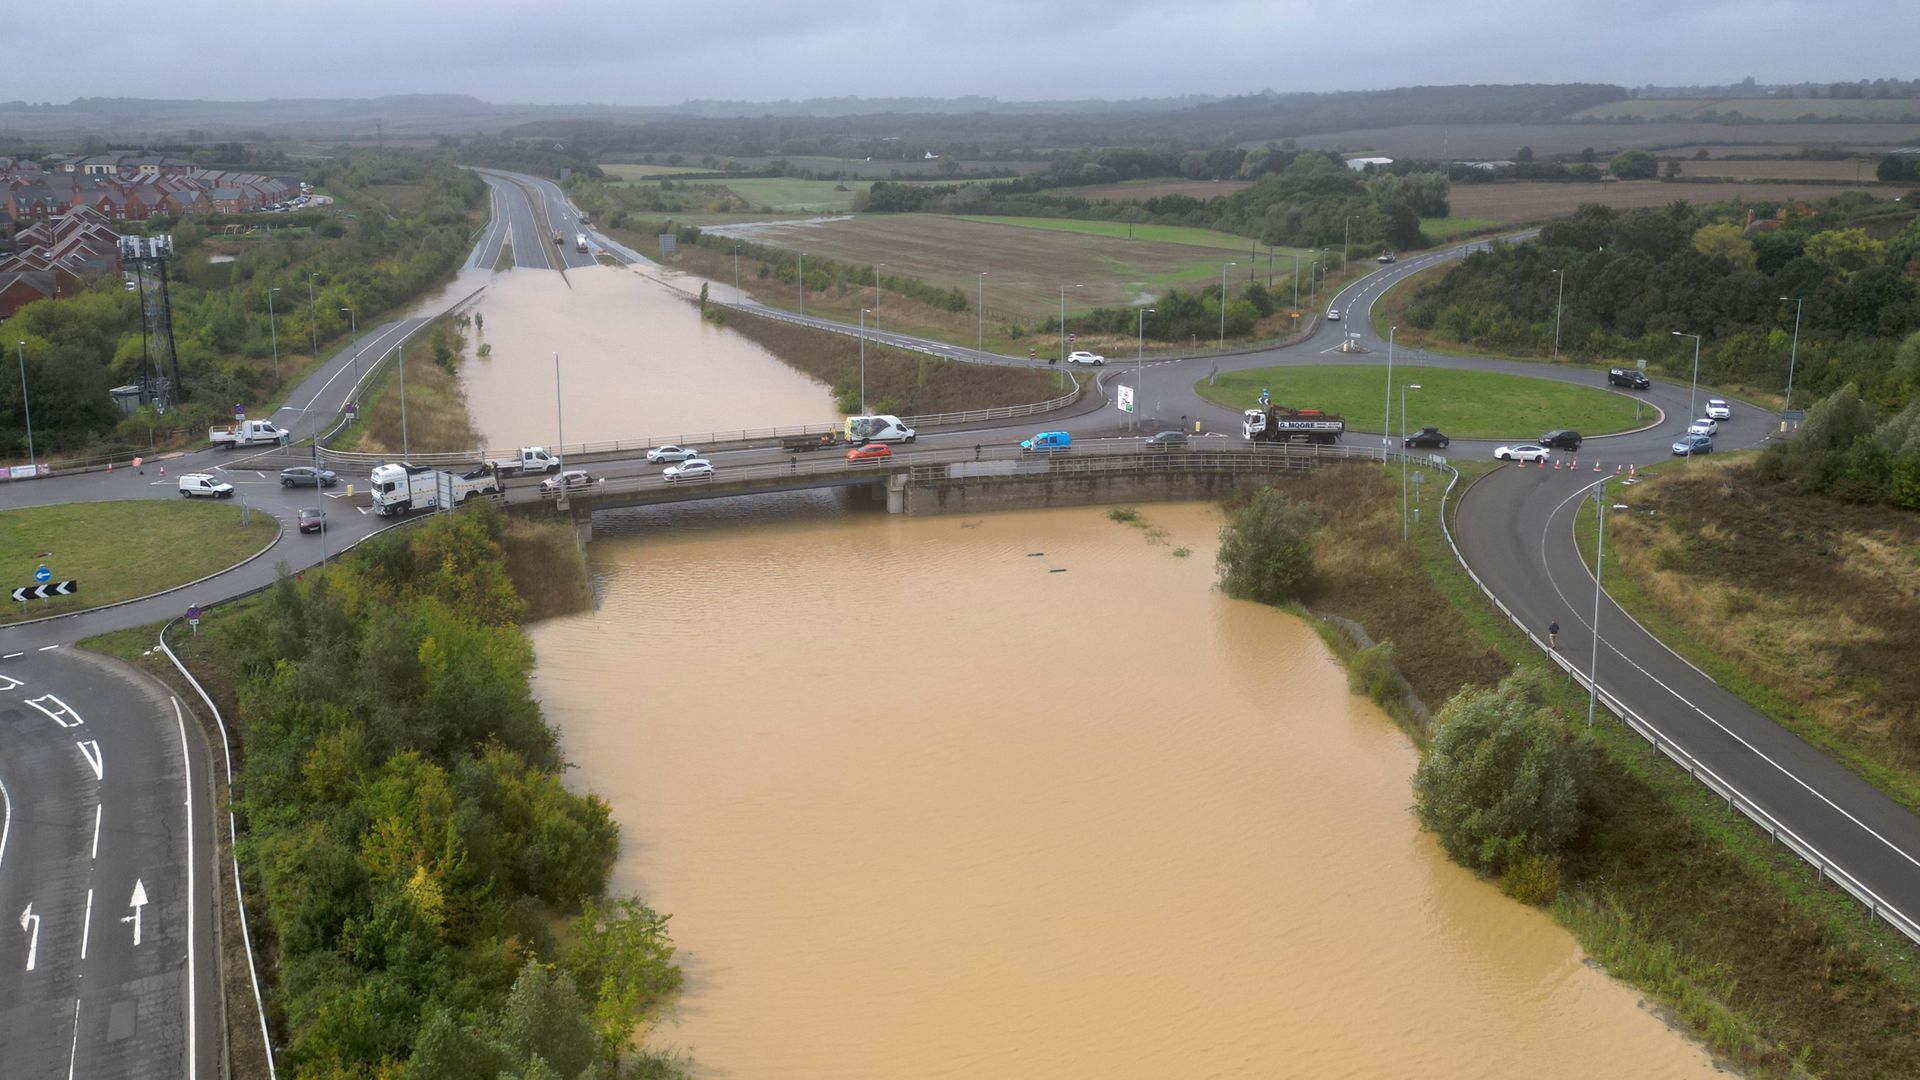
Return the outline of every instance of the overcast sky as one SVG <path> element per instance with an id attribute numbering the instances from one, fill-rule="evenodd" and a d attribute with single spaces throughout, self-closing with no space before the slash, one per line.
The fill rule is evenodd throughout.
<path id="1" fill-rule="evenodd" d="M 1547 82 L 1726 83 L 1751 75 L 1764 82 L 1920 76 L 1920 0 L 1370 0 L 937 0 L 550 0 L 347 0 L 299 5 L 217 0 L 152 5 L 129 0 L 69 0 L 59 5 L 43 49 L 17 36 L 0 79 L 0 99 L 62 102 L 81 96 L 182 97 L 236 100 L 455 91 L 495 102 L 669 104 L 692 98 L 768 100 L 825 96 L 995 96 L 1007 100 L 1378 88 L 1422 84 Z"/>

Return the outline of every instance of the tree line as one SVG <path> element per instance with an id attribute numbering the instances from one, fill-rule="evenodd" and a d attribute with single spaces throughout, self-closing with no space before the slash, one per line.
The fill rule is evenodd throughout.
<path id="1" fill-rule="evenodd" d="M 666 919 L 636 900 L 604 896 L 619 836 L 604 800 L 566 790 L 557 743 L 530 692 L 531 646 L 517 623 L 525 608 L 508 578 L 499 540 L 505 517 L 484 507 L 370 541 L 322 575 L 283 579 L 232 621 L 213 620 L 199 640 L 235 688 L 243 750 L 233 786 L 243 828 L 240 854 L 250 891 L 262 898 L 265 926 L 255 939 L 269 959 L 270 1008 L 287 1075 L 334 1078 L 611 1080 L 622 1075 L 657 1075 L 663 1063 L 646 1057 L 623 1073 L 621 1057 L 637 1026 L 680 981 Z"/>

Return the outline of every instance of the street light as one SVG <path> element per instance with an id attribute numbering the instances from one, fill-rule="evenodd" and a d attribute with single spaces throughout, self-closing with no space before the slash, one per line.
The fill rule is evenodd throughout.
<path id="1" fill-rule="evenodd" d="M 399 358 L 399 371 L 400 405 L 402 413 L 403 439 L 403 460 L 410 458 L 410 444 L 408 433 L 406 398 L 404 344 L 398 348 Z"/>
<path id="2" fill-rule="evenodd" d="M 1563 308 L 1565 273 L 1564 269 L 1555 269 L 1550 272 L 1558 276 L 1559 283 L 1556 307 L 1555 333 L 1552 360 L 1557 361 L 1560 341 L 1561 319 Z"/>
<path id="3" fill-rule="evenodd" d="M 1383 446 L 1390 446 L 1392 390 L 1392 370 L 1394 355 L 1394 336 L 1397 331 L 1397 324 L 1390 325 L 1389 342 L 1389 352 L 1387 369 L 1386 399 L 1383 417 L 1383 433 L 1382 438 Z"/>
<path id="4" fill-rule="evenodd" d="M 1297 249 L 1293 254 L 1294 265 L 1293 280 L 1293 305 L 1296 309 L 1299 307 L 1298 300 L 1298 278 L 1301 270 L 1300 259 L 1300 253 Z"/>
<path id="5" fill-rule="evenodd" d="M 273 294 L 281 290 L 277 287 L 269 287 L 268 292 L 269 313 L 270 321 L 270 333 L 272 342 L 275 379 L 279 380 L 279 374 L 277 344 L 277 328 L 275 322 L 275 316 L 273 300 Z"/>
<path id="6" fill-rule="evenodd" d="M 563 456 L 564 442 L 563 407 L 561 388 L 561 378 L 560 359 L 557 351 L 553 352 L 556 390 L 556 444 L 553 450 L 553 456 L 559 457 Z"/>
<path id="7" fill-rule="evenodd" d="M 804 252 L 798 255 L 798 267 L 797 278 L 799 289 L 799 314 L 804 317 Z"/>
<path id="8" fill-rule="evenodd" d="M 1692 338 L 1695 343 L 1692 384 L 1690 391 L 1689 408 L 1688 416 L 1690 423 L 1698 415 L 1695 408 L 1695 397 L 1697 390 L 1698 371 L 1701 342 L 1701 335 L 1684 333 L 1679 331 L 1673 331 L 1671 335 Z"/>
<path id="9" fill-rule="evenodd" d="M 1797 298 L 1779 297 L 1780 301 L 1784 302 L 1790 300 L 1796 303 L 1796 312 L 1792 343 L 1790 354 L 1790 367 L 1784 411 L 1790 411 L 1792 390 L 1794 378 L 1794 366 L 1797 359 L 1797 341 L 1804 298 Z"/>
<path id="10" fill-rule="evenodd" d="M 1059 325 L 1060 343 L 1060 386 L 1064 389 L 1067 352 L 1066 347 L 1066 332 L 1064 324 L 1064 292 L 1066 287 L 1063 283 L 1059 288 L 1060 294 L 1060 321 Z M 1083 284 L 1076 284 L 1072 287 L 1077 289 L 1082 288 Z"/>
<path id="11" fill-rule="evenodd" d="M 1401 411 L 1403 445 L 1401 454 L 1402 464 L 1402 512 L 1403 542 L 1409 537 L 1408 514 L 1408 469 L 1405 443 L 1408 427 L 1406 416 L 1406 390 L 1421 390 L 1421 384 L 1402 384 Z"/>
<path id="12" fill-rule="evenodd" d="M 1219 349 L 1224 352 L 1224 328 L 1227 300 L 1227 289 L 1226 274 L 1229 267 L 1236 266 L 1238 262 L 1224 262 L 1222 268 L 1222 281 L 1220 303 Z"/>
<path id="13" fill-rule="evenodd" d="M 735 287 L 736 291 L 735 302 L 739 302 L 739 259 L 740 245 L 736 242 L 733 252 Z"/>
<path id="14" fill-rule="evenodd" d="M 1590 690 L 1587 723 L 1588 729 L 1592 728 L 1597 700 L 1597 657 L 1599 638 L 1598 620 L 1600 611 L 1601 585 L 1604 551 L 1604 526 L 1608 508 L 1605 495 L 1607 477 L 1603 477 L 1595 489 L 1598 527 L 1594 568 L 1595 588 L 1593 615 L 1590 627 L 1593 639 L 1591 647 L 1589 685 Z"/>
<path id="15" fill-rule="evenodd" d="M 977 280 L 977 297 L 976 301 L 977 319 L 977 334 L 976 355 L 983 353 L 984 308 L 983 303 L 983 297 L 984 279 L 988 272 L 983 271 L 978 273 Z"/>
<path id="16" fill-rule="evenodd" d="M 875 263 L 874 268 L 874 292 L 875 296 L 873 310 L 875 330 L 878 330 L 878 309 L 881 295 L 879 270 L 885 263 Z"/>
<path id="17" fill-rule="evenodd" d="M 860 315 L 860 323 L 859 346 L 860 414 L 865 415 L 867 411 L 866 406 L 864 369 L 866 333 L 865 319 L 869 309 L 862 308 Z"/>
<path id="18" fill-rule="evenodd" d="M 1343 265 L 1348 261 L 1349 257 L 1350 225 L 1355 216 L 1349 215 L 1345 217 L 1343 224 Z"/>
<path id="19" fill-rule="evenodd" d="M 22 386 L 22 398 L 25 415 L 27 438 L 29 446 L 29 456 L 30 472 L 37 472 L 31 427 L 31 419 L 26 376 L 24 365 L 24 339 L 18 342 L 19 367 Z"/>
<path id="20" fill-rule="evenodd" d="M 352 363 L 355 376 L 354 383 L 351 392 L 356 403 L 360 378 L 358 366 L 358 359 L 359 343 L 357 333 L 357 311 L 349 307 L 342 307 L 341 311 L 350 314 L 350 322 L 353 341 Z"/>
<path id="21" fill-rule="evenodd" d="M 1144 314 L 1155 312 L 1154 308 L 1141 308 L 1138 317 L 1138 352 L 1136 382 L 1134 389 L 1134 406 L 1129 418 L 1129 431 L 1133 430 L 1141 405 L 1143 394 L 1144 364 Z"/>
<path id="22" fill-rule="evenodd" d="M 313 282 L 318 272 L 310 272 L 308 276 L 309 292 L 309 315 L 310 329 L 312 336 L 312 354 L 316 359 L 318 354 L 317 343 L 317 321 L 315 313 L 315 300 Z"/>

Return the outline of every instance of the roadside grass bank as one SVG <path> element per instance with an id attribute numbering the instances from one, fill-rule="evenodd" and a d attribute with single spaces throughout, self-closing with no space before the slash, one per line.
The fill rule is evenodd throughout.
<path id="1" fill-rule="evenodd" d="M 1083 349 L 1100 353 L 1115 361 L 1134 356 L 1142 349 L 1138 334 L 1073 330 L 1077 321 L 1096 302 L 1119 307 L 1131 306 L 1163 291 L 1156 285 L 1135 282 L 1136 287 L 1100 293 L 1091 285 L 1065 288 L 1067 325 L 1075 340 L 1063 342 L 1057 328 L 1058 304 L 1041 305 L 1025 313 L 1003 306 L 990 275 L 985 291 L 985 319 L 978 320 L 972 279 L 955 286 L 967 306 L 955 312 L 885 288 L 885 274 L 923 271 L 887 262 L 877 298 L 871 277 L 840 279 L 825 289 L 810 284 L 805 293 L 804 313 L 858 325 L 864 309 L 868 324 L 973 349 L 978 339 L 986 350 L 1004 355 L 1059 359 L 1064 350 Z M 742 291 L 771 308 L 800 312 L 800 288 L 788 268 L 741 254 L 736 277 Z M 1303 280 L 1299 308 L 1286 304 L 1253 325 L 1252 337 L 1227 337 L 1229 350 L 1276 342 L 1297 331 L 1319 302 Z M 736 283 L 735 260 L 731 252 L 684 244 L 672 255 L 661 257 L 662 263 L 725 286 Z M 1180 341 L 1145 341 L 1144 352 L 1149 357 L 1209 350 L 1214 338 L 1203 335 Z M 1345 268 L 1321 277 L 1320 290 L 1333 292 L 1357 274 Z M 1184 296 L 1218 281 L 1219 262 L 1206 263 L 1207 280 L 1182 285 Z M 1064 282 L 1086 272 L 1083 263 L 1063 264 L 1054 270 Z M 1291 299 L 1292 285 L 1288 273 L 1278 275 L 1273 296 Z M 1016 234 L 1013 229 L 956 221 L 950 226 Z M 651 243 L 651 234 L 627 236 L 616 229 L 616 236 L 633 245 Z M 791 247 L 792 242 L 770 236 L 755 241 Z M 1026 254 L 1024 258 L 1058 258 L 1042 245 L 1040 255 Z M 1243 278 L 1229 280 L 1230 290 L 1245 284 Z M 949 286 L 931 274 L 921 280 Z M 969 262 L 986 259 L 978 253 L 964 256 Z M 1051 235 L 1072 238 L 1081 234 L 1055 232 Z M 1291 318 L 1292 311 L 1302 312 L 1302 321 Z M 1046 230 L 1031 230 L 1044 239 Z"/>
<path id="2" fill-rule="evenodd" d="M 1604 712 L 1589 736 L 1580 721 L 1587 701 L 1486 600 L 1455 560 L 1429 503 L 1407 546 L 1398 541 L 1397 470 L 1360 465 L 1316 470 L 1316 477 L 1276 485 L 1284 494 L 1309 501 L 1322 523 L 1314 548 L 1319 584 L 1306 603 L 1313 611 L 1358 621 L 1381 646 L 1367 651 L 1334 637 L 1356 690 L 1381 700 L 1423 748 L 1428 734 L 1394 711 L 1397 689 L 1381 668 L 1387 654 L 1422 702 L 1436 710 L 1460 690 L 1487 687 L 1515 668 L 1541 676 L 1564 740 L 1588 740 L 1597 752 L 1580 832 L 1560 857 L 1548 909 L 1608 971 L 1644 990 L 1670 1021 L 1701 1040 L 1729 1067 L 1752 1076 L 1907 1076 L 1920 1072 L 1920 1033 L 1910 1021 L 1920 1003 L 1920 970 L 1909 943 L 1860 908 Z M 1463 485 L 1499 466 L 1471 461 L 1462 465 Z M 1446 479 L 1433 474 L 1434 501 Z"/>
<path id="3" fill-rule="evenodd" d="M 1071 391 L 1061 372 L 964 363 L 888 347 L 869 340 L 865 346 L 865 377 L 867 412 L 907 416 L 1026 404 L 1047 400 Z M 707 315 L 762 346 L 790 366 L 832 387 L 841 412 L 860 412 L 860 341 L 854 337 L 711 307 Z"/>
<path id="4" fill-rule="evenodd" d="M 1920 518 L 1888 507 L 1855 505 L 1801 493 L 1760 476 L 1751 454 L 1665 464 L 1643 472 L 1640 485 L 1610 485 L 1609 502 L 1628 507 L 1609 516 L 1603 582 L 1611 598 L 1670 647 L 1768 717 L 1836 759 L 1909 809 L 1920 813 L 1920 669 L 1912 660 L 1920 630 Z M 1588 502 L 1577 521 L 1583 557 L 1591 567 L 1595 537 L 1593 510 Z"/>
<path id="5" fill-rule="evenodd" d="M 331 449 L 400 455 L 403 449 L 426 452 L 452 452 L 476 449 L 483 445 L 483 435 L 473 426 L 458 375 L 459 366 L 466 360 L 472 326 L 470 315 L 448 313 L 437 318 L 398 355 L 386 360 L 363 394 L 361 419 L 351 424 L 327 444 Z M 401 391 L 401 354 L 406 356 L 404 418 Z"/>
<path id="6" fill-rule="evenodd" d="M 239 855 L 281 1069 L 293 1075 L 369 1076 L 399 1068 L 423 1076 L 522 1075 L 536 1056 L 561 1071 L 535 1069 L 538 1075 L 678 1076 L 680 1063 L 631 1048 L 635 1029 L 651 1020 L 680 982 L 665 918 L 636 901 L 604 893 L 619 832 L 603 800 L 564 789 L 556 738 L 530 694 L 531 650 L 517 622 L 528 614 L 504 567 L 504 516 L 489 506 L 374 538 L 330 568 L 208 612 L 197 635 L 175 635 L 172 644 L 217 701 L 238 743 L 232 803 L 242 826 Z M 151 627 L 86 642 L 156 670 Z M 229 1016 L 251 1014 L 249 993 L 229 999 Z M 245 958 L 228 952 L 227 974 L 245 973 Z"/>
<path id="7" fill-rule="evenodd" d="M 500 254 L 497 258 L 493 268 L 496 273 L 512 269 L 514 265 L 513 250 L 511 242 L 507 242 L 502 245 Z"/>
<path id="8" fill-rule="evenodd" d="M 1374 416 L 1390 420 L 1390 430 L 1397 435 L 1401 424 L 1401 386 L 1407 386 L 1405 423 L 1409 434 L 1431 424 L 1453 439 L 1532 439 L 1547 428 L 1568 427 L 1590 436 L 1640 427 L 1636 400 L 1598 388 L 1545 379 L 1406 363 L 1395 365 L 1394 382 L 1388 386 L 1383 363 L 1267 367 L 1227 372 L 1195 384 L 1195 392 L 1211 402 L 1237 411 L 1257 407 L 1261 389 L 1269 390 L 1273 403 L 1338 413 L 1360 430 L 1374 430 Z M 1519 426 L 1526 417 L 1539 418 L 1536 428 Z"/>
<path id="9" fill-rule="evenodd" d="M 522 621 L 529 623 L 593 609 L 594 600 L 585 553 L 575 538 L 573 521 L 563 514 L 510 516 L 498 537 L 509 579 L 527 607 Z"/>
<path id="10" fill-rule="evenodd" d="M 0 612 L 0 625 L 91 608 L 147 595 L 211 575 L 250 557 L 274 540 L 279 524 L 271 513 L 256 509 L 246 515 L 232 500 L 137 500 L 85 502 L 19 509 L 0 514 L 0 583 L 8 589 L 35 584 L 36 568 L 47 565 L 53 581 L 78 580 L 79 593 L 45 601 L 8 602 Z"/>

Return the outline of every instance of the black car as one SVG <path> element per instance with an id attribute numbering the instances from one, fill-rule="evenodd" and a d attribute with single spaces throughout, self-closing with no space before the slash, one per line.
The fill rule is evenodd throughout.
<path id="1" fill-rule="evenodd" d="M 1634 369 L 1611 368 L 1608 374 L 1608 381 L 1610 385 L 1624 386 L 1633 389 L 1643 390 L 1650 388 L 1650 379 L 1643 373 Z"/>
<path id="2" fill-rule="evenodd" d="M 1147 445 L 1151 447 L 1166 449 L 1183 448 L 1188 445 L 1188 436 L 1184 431 L 1176 430 L 1169 430 L 1156 433 L 1145 440 Z"/>
<path id="3" fill-rule="evenodd" d="M 315 507 L 301 508 L 298 514 L 298 528 L 301 533 L 323 531 L 325 523 L 324 514 L 320 508 Z"/>
<path id="4" fill-rule="evenodd" d="M 1565 429 L 1555 429 L 1542 435 L 1538 441 L 1543 445 L 1551 448 L 1577 451 L 1582 441 L 1581 435 L 1576 431 Z"/>
<path id="5" fill-rule="evenodd" d="M 298 466 L 284 469 L 279 473 L 279 481 L 282 486 L 289 488 L 299 486 L 332 487 L 337 483 L 337 476 L 333 471 L 309 466 Z"/>
<path id="6" fill-rule="evenodd" d="M 1448 447 L 1451 439 L 1443 433 L 1437 427 L 1424 427 L 1418 432 L 1405 438 L 1404 446 L 1408 448 L 1429 448 L 1444 449 Z"/>

